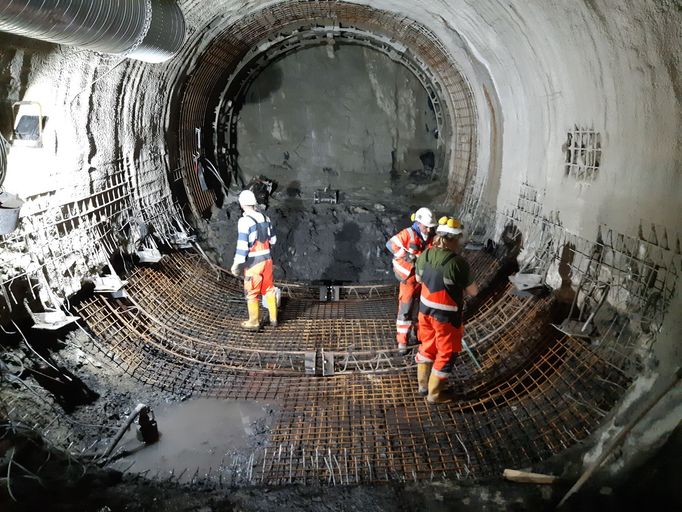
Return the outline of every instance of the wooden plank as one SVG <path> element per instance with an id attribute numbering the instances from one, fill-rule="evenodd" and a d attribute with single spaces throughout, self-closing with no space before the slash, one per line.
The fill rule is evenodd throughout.
<path id="1" fill-rule="evenodd" d="M 504 469 L 503 476 L 507 480 L 520 483 L 542 484 L 543 485 L 552 484 L 558 481 L 558 477 L 551 475 L 542 474 L 523 471 L 510 469 Z"/>

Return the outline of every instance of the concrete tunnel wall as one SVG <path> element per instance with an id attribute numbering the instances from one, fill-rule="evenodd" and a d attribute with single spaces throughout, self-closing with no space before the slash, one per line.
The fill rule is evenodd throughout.
<path id="1" fill-rule="evenodd" d="M 680 105 L 682 94 L 679 55 L 682 40 L 679 3 L 671 1 L 616 2 L 595 0 L 580 2 L 515 1 L 504 4 L 493 0 L 483 1 L 414 2 L 389 0 L 371 2 L 371 7 L 405 15 L 432 30 L 471 85 L 477 114 L 476 174 L 471 177 L 472 194 L 498 210 L 513 206 L 524 181 L 544 192 L 543 213 L 553 212 L 567 230 L 594 241 L 600 223 L 633 236 L 652 224 L 666 229 L 671 242 L 680 231 L 681 176 Z M 2 35 L 0 94 L 9 101 L 28 100 L 39 101 L 47 120 L 42 149 L 11 147 L 5 190 L 35 199 L 22 214 L 68 199 L 76 190 L 85 193 L 104 181 L 111 172 L 125 165 L 136 181 L 138 197 L 148 202 L 168 195 L 178 161 L 168 155 L 178 142 L 177 118 L 183 91 L 207 44 L 227 25 L 274 2 L 248 1 L 244 2 L 187 0 L 180 3 L 188 24 L 188 41 L 178 57 L 161 65 L 149 65 Z M 565 174 L 563 146 L 572 127 L 592 128 L 601 134 L 602 157 L 597 179 L 584 184 Z M 662 380 L 680 363 L 678 314 L 681 294 L 677 291 L 655 349 Z M 62 290 L 66 296 L 79 288 L 78 274 Z M 647 393 L 650 387 L 639 386 L 629 402 Z M 670 430 L 675 414 L 673 410 L 664 429 Z M 3 280 L 16 270 L 3 268 Z M 6 135 L 7 121 L 0 127 Z"/>

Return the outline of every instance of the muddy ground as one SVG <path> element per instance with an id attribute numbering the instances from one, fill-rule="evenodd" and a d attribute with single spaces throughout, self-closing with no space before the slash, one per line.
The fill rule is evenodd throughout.
<path id="1" fill-rule="evenodd" d="M 472 482 L 439 481 L 420 483 L 399 483 L 375 485 L 324 487 L 311 485 L 305 486 L 230 488 L 212 488 L 199 485 L 181 485 L 152 482 L 137 476 L 125 476 L 118 472 L 90 467 L 84 472 L 79 464 L 66 461 L 60 453 L 54 451 L 46 463 L 45 448 L 34 435 L 4 435 L 0 447 L 0 470 L 9 477 L 0 491 L 0 509 L 9 512 L 24 512 L 40 510 L 71 512 L 157 512 L 219 512 L 370 511 L 387 512 L 418 511 L 440 512 L 451 511 L 491 512 L 553 511 L 570 486 L 570 480 L 550 486 L 510 483 L 500 479 Z M 656 457 L 649 461 L 625 481 L 611 487 L 595 479 L 559 510 L 570 512 L 622 512 L 633 510 L 681 510 L 682 492 L 674 485 L 682 440 L 682 432 L 679 428 Z M 7 453 L 11 450 L 16 464 L 7 472 Z M 29 472 L 40 477 L 38 481 Z"/>
<path id="2" fill-rule="evenodd" d="M 394 279 L 391 270 L 391 257 L 385 246 L 386 240 L 409 223 L 409 213 L 378 211 L 359 206 L 335 205 L 294 206 L 274 201 L 265 212 L 271 219 L 278 240 L 273 250 L 274 273 L 276 279 L 307 281 L 327 280 L 349 282 L 390 282 Z M 224 208 L 216 211 L 205 234 L 204 246 L 208 248 L 209 255 L 221 266 L 229 268 L 233 261 L 237 235 L 236 225 L 241 213 L 238 203 L 231 203 Z"/>
<path id="3" fill-rule="evenodd" d="M 33 511 L 37 510 L 110 512 L 123 511 L 278 511 L 443 511 L 447 510 L 492 511 L 552 510 L 573 481 L 564 481 L 553 487 L 513 484 L 497 479 L 475 482 L 437 481 L 422 483 L 397 482 L 382 485 L 338 486 L 233 487 L 229 480 L 202 479 L 203 468 L 196 479 L 187 475 L 164 481 L 171 460 L 181 461 L 179 465 L 196 464 L 201 451 L 209 464 L 214 464 L 214 454 L 231 449 L 232 460 L 244 457 L 267 436 L 268 421 L 276 411 L 277 404 L 226 403 L 227 417 L 207 416 L 205 408 L 214 409 L 213 404 L 190 397 L 181 397 L 141 385 L 101 357 L 94 357 L 90 340 L 85 333 L 76 330 L 64 333 L 27 335 L 27 343 L 17 335 L 3 335 L 0 418 L 27 417 L 22 421 L 0 422 L 0 511 Z M 657 455 L 624 482 L 604 483 L 599 477 L 564 510 L 598 511 L 642 509 L 655 502 L 660 510 L 682 509 L 682 493 L 675 483 L 682 444 L 682 434 L 679 429 Z M 93 454 L 100 454 L 124 420 L 138 402 L 148 403 L 158 412 L 159 428 L 166 441 L 175 439 L 171 450 L 141 448 L 138 452 L 146 457 L 138 467 L 129 467 L 137 447 L 144 446 L 135 437 L 135 428 L 127 433 L 120 447 L 130 453 L 117 453 L 115 463 L 105 468 L 93 463 Z M 559 474 L 568 457 L 578 463 L 578 455 L 563 454 L 563 458 L 531 469 Z M 48 362 L 60 370 L 63 376 L 51 372 Z M 188 438 L 191 442 L 187 450 L 178 448 Z M 29 345 L 38 351 L 44 361 L 29 349 Z M 72 456 L 61 450 L 68 445 Z M 44 420 L 58 418 L 48 425 Z"/>
<path id="4" fill-rule="evenodd" d="M 151 407 L 162 441 L 148 446 L 140 439 L 137 422 L 125 433 L 113 452 L 110 467 L 131 474 L 142 474 L 162 479 L 174 474 L 174 481 L 184 483 L 196 475 L 212 474 L 212 481 L 219 472 L 226 483 L 243 478 L 243 468 L 250 455 L 264 444 L 279 407 L 276 401 L 214 400 L 178 395 L 141 384 L 126 374 L 102 354 L 97 353 L 91 338 L 79 329 L 50 333 L 21 329 L 27 340 L 16 334 L 5 335 L 0 346 L 0 360 L 3 378 L 0 384 L 0 419 L 9 419 L 21 429 L 38 430 L 44 435 L 47 446 L 68 447 L 70 453 L 88 460 L 101 455 L 106 451 L 115 435 L 139 403 Z"/>

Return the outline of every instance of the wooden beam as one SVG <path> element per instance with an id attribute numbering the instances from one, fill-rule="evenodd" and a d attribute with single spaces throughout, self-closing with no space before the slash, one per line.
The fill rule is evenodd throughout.
<path id="1" fill-rule="evenodd" d="M 521 483 L 544 484 L 542 485 L 552 484 L 558 481 L 559 477 L 549 475 L 509 469 L 505 469 L 503 472 L 503 477 L 510 481 Z"/>

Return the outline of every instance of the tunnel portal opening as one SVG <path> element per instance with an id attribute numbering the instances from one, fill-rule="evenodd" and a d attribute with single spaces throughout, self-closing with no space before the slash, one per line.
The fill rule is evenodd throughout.
<path id="1" fill-rule="evenodd" d="M 212 139 L 215 158 L 227 180 L 242 186 L 263 176 L 277 184 L 267 209 L 284 244 L 275 249 L 280 278 L 309 281 L 339 282 L 380 281 L 391 279 L 389 254 L 383 249 L 387 238 L 410 223 L 410 214 L 422 206 L 445 208 L 448 198 L 450 144 L 453 131 L 445 103 L 430 71 L 404 48 L 376 35 L 346 27 L 311 27 L 281 34 L 279 40 L 259 45 L 259 52 L 244 59 L 223 90 Z M 220 250 L 223 261 L 229 261 L 235 244 L 230 238 Z"/>
<path id="2" fill-rule="evenodd" d="M 262 67 L 255 66 L 235 97 L 221 117 L 229 123 L 221 126 L 228 145 L 236 156 L 233 163 L 245 183 L 263 174 L 278 184 L 268 211 L 284 244 L 276 251 L 282 276 L 299 280 L 355 282 L 359 280 L 380 281 L 389 277 L 389 259 L 383 248 L 386 239 L 409 222 L 410 213 L 420 206 L 444 203 L 447 186 L 447 172 L 443 165 L 446 146 L 439 137 L 442 126 L 430 95 L 417 76 L 405 66 L 381 52 L 365 45 L 333 43 L 306 47 L 282 54 Z M 224 257 L 229 260 L 233 241 Z"/>
<path id="3" fill-rule="evenodd" d="M 385 241 L 411 223 L 410 216 L 419 206 L 430 206 L 440 214 L 460 212 L 477 175 L 477 119 L 474 93 L 456 61 L 435 33 L 419 22 L 400 14 L 349 2 L 290 2 L 264 7 L 216 30 L 208 43 L 198 44 L 196 62 L 178 105 L 177 146 L 170 146 L 171 161 L 177 157 L 185 182 L 176 195 L 193 216 L 209 219 L 200 234 L 203 249 L 220 265 L 230 267 L 236 243 L 235 219 L 240 215 L 235 196 L 256 175 L 279 182 L 267 210 L 277 231 L 278 243 L 273 252 L 276 280 L 366 283 L 395 282 Z M 408 132 L 397 133 L 396 98 L 414 92 L 420 114 L 413 122 L 428 144 L 400 145 Z M 305 56 L 328 67 L 358 53 L 363 59 L 347 59 L 353 66 L 348 74 L 321 73 L 316 65 L 309 64 L 304 86 L 291 88 L 288 72 L 296 71 L 294 64 Z M 315 146 L 311 129 L 301 145 L 302 129 L 292 122 L 294 115 L 272 115 L 275 106 L 291 109 L 296 96 L 300 108 L 316 109 L 315 116 L 323 128 L 315 128 Z M 340 109 L 320 105 L 320 99 L 332 96 L 330 76 L 335 74 L 334 90 L 351 90 L 347 127 L 330 118 Z M 212 159 L 227 186 L 207 187 L 197 175 L 195 161 L 198 153 Z M 379 63 L 391 72 L 373 75 L 380 85 L 372 84 L 366 62 Z M 369 137 L 357 123 L 369 117 L 377 111 Z M 415 87 L 398 87 L 393 77 L 399 71 Z M 361 104 L 359 92 L 375 96 L 373 109 Z M 342 88 L 353 77 L 367 85 L 361 88 L 354 83 Z M 353 142 L 346 149 L 334 138 Z M 285 98 L 278 97 L 283 87 L 289 90 Z M 370 144 L 380 133 L 381 143 Z M 401 114 L 412 112 L 399 105 Z M 377 89 L 385 95 L 380 103 Z M 331 145 L 321 152 L 323 142 Z M 327 126 L 336 136 L 324 132 Z"/>
<path id="4" fill-rule="evenodd" d="M 396 193 L 401 181 L 407 179 L 431 184 L 420 191 L 426 200 L 444 200 L 443 178 L 447 184 L 450 126 L 444 115 L 446 110 L 431 76 L 405 53 L 397 53 L 391 44 L 380 44 L 367 34 L 351 39 L 346 32 L 320 32 L 319 28 L 305 32 L 306 37 L 288 37 L 267 49 L 245 64 L 230 80 L 222 96 L 216 127 L 216 157 L 222 168 L 234 170 L 245 180 L 264 173 L 283 184 L 297 180 L 306 194 L 312 198 L 314 190 L 320 186 L 337 188 L 359 201 L 376 199 L 377 179 L 382 181 L 380 193 Z"/>

